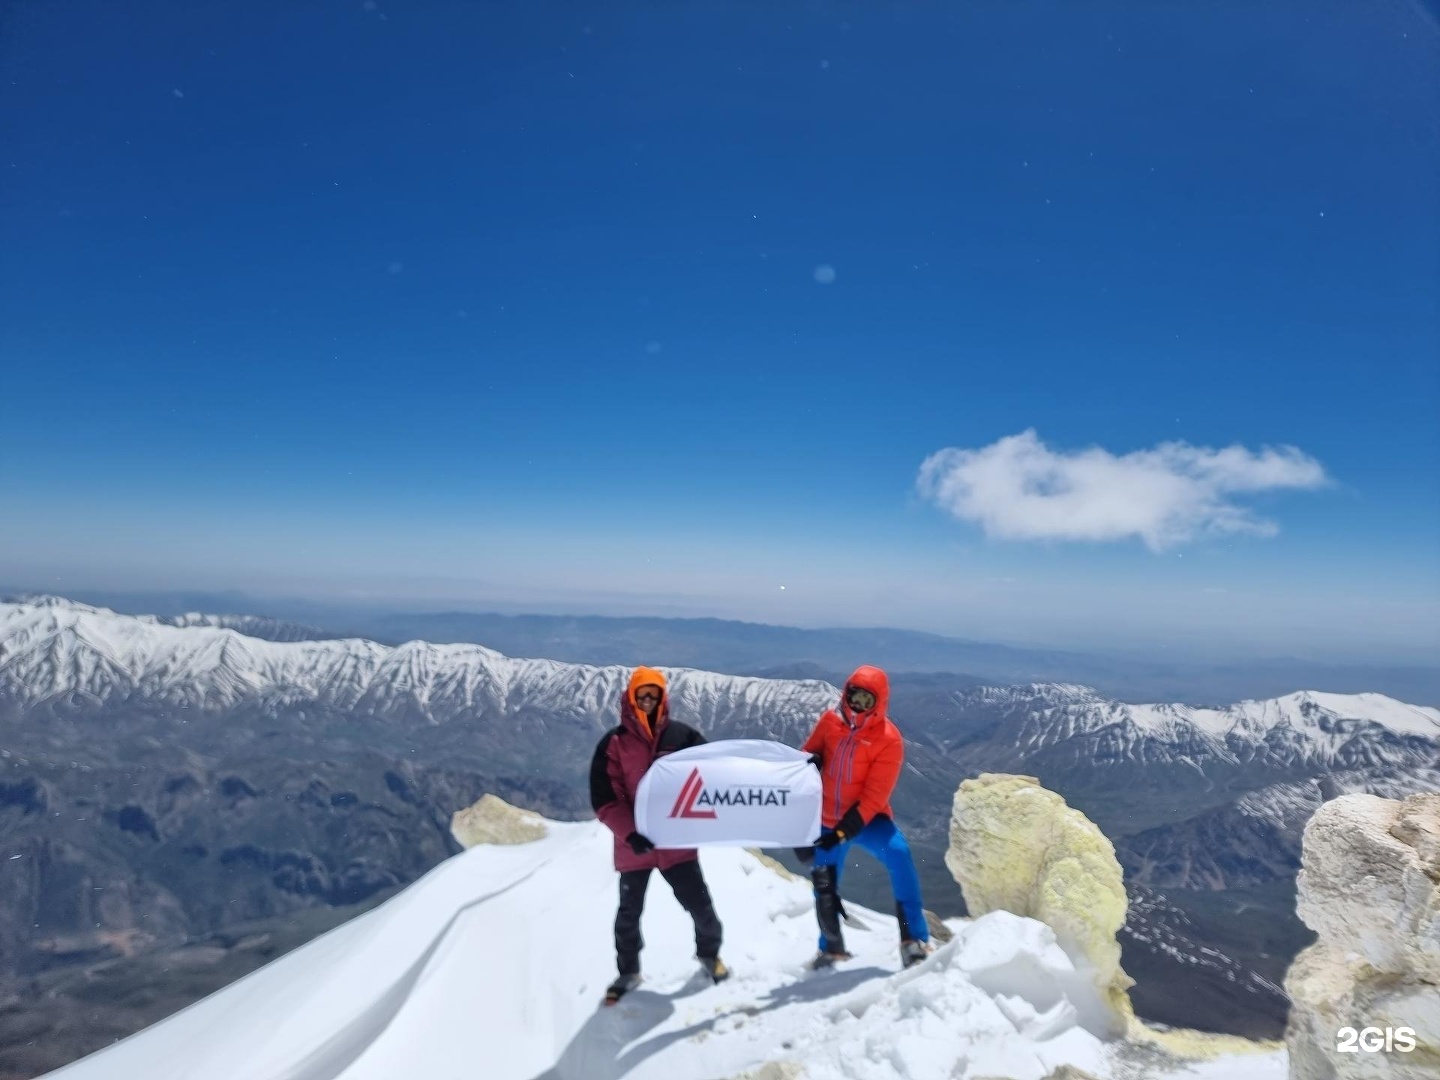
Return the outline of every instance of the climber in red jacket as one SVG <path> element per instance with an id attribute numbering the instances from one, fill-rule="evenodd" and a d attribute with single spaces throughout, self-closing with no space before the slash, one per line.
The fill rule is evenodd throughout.
<path id="1" fill-rule="evenodd" d="M 818 953 L 812 965 L 822 967 L 848 957 L 843 940 L 839 879 L 850 844 L 857 843 L 881 861 L 890 876 L 899 921 L 901 962 L 907 967 L 924 959 L 931 949 L 918 878 L 908 843 L 894 823 L 890 799 L 904 763 L 904 742 L 888 713 L 889 687 L 887 674 L 877 667 L 861 666 L 847 680 L 837 709 L 826 710 L 801 749 L 809 753 L 822 774 L 822 832 L 813 849 L 799 849 L 802 858 L 813 858 L 812 876 L 820 933 Z"/>

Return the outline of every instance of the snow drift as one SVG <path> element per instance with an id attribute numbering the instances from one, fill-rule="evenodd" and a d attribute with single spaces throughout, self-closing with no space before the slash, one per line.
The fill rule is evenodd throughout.
<path id="1" fill-rule="evenodd" d="M 1191 1065 L 1153 1053 L 1143 1075 L 1120 1043 L 1107 1042 L 1082 1026 L 1096 992 L 1043 924 L 1003 912 L 948 923 L 956 936 L 917 968 L 899 971 L 894 918 L 852 907 L 854 960 L 827 974 L 806 973 L 816 933 L 809 883 L 778 874 L 743 849 L 707 849 L 701 857 L 727 933 L 723 954 L 736 976 L 716 987 L 699 975 L 689 921 L 658 877 L 652 884 L 645 917 L 644 985 L 611 1010 L 596 1007 L 614 966 L 611 936 L 615 883 L 609 834 L 597 823 L 547 823 L 545 838 L 519 845 L 479 846 L 448 860 L 394 899 L 147 1030 L 51 1075 L 69 1080 L 390 1080 L 399 1076 L 461 1080 L 691 1080 L 740 1077 L 772 1062 L 787 1063 L 784 1074 L 814 1080 L 974 1080 L 980 1076 L 1037 1080 L 1067 1062 L 1102 1077 L 1174 1075 L 1279 1080 L 1286 1068 L 1283 1053 L 1229 1057 Z"/>

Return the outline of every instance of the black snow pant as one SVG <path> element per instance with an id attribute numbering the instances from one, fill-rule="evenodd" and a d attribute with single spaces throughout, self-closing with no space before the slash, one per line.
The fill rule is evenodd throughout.
<path id="1" fill-rule="evenodd" d="M 700 959 L 712 959 L 718 956 L 722 938 L 722 926 L 717 916 L 698 860 L 689 860 L 661 871 L 678 901 L 694 920 L 696 953 Z M 614 930 L 619 974 L 640 973 L 639 955 L 644 945 L 640 925 L 651 869 L 621 872 L 619 889 L 620 897 Z"/>

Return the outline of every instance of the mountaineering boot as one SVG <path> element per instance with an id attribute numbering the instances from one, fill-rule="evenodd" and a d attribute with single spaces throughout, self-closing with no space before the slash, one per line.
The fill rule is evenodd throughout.
<path id="1" fill-rule="evenodd" d="M 822 940 L 821 952 L 836 955 L 846 954 L 841 923 L 843 911 L 839 896 L 836 868 L 832 866 L 817 866 L 812 871 L 817 919 Z"/>
<path id="2" fill-rule="evenodd" d="M 897 920 L 901 938 L 900 955 L 902 965 L 907 968 L 924 960 L 933 950 L 933 945 L 926 941 L 922 941 L 915 937 L 906 910 L 905 904 L 897 901 L 896 906 Z"/>
<path id="3" fill-rule="evenodd" d="M 852 959 L 852 954 L 845 952 L 835 952 L 819 951 L 806 966 L 813 971 L 818 971 L 827 969 L 842 961 Z"/>
<path id="4" fill-rule="evenodd" d="M 604 1000 L 605 1005 L 613 1005 L 621 999 L 625 994 L 634 989 L 641 983 L 642 979 L 639 973 L 622 973 L 607 988 Z"/>
<path id="5" fill-rule="evenodd" d="M 730 978 L 731 972 L 721 959 L 717 957 L 700 957 L 699 960 L 702 967 L 716 984 Z"/>
<path id="6" fill-rule="evenodd" d="M 924 942 L 914 939 L 906 939 L 900 943 L 900 956 L 903 967 L 910 967 L 923 961 L 933 951 L 933 947 L 928 942 Z"/>

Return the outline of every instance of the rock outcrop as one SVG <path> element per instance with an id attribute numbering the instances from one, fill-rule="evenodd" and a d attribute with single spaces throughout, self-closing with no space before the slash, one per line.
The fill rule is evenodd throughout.
<path id="1" fill-rule="evenodd" d="M 451 818 L 450 831 L 458 843 L 467 848 L 482 844 L 509 845 L 526 843 L 543 838 L 547 832 L 543 817 L 530 811 L 520 809 L 491 794 L 485 794 L 473 805 L 457 812 Z"/>
<path id="2" fill-rule="evenodd" d="M 1319 939 L 1296 958 L 1285 981 L 1293 1005 L 1286 1035 L 1292 1080 L 1431 1080 L 1440 1075 L 1440 792 L 1395 801 L 1364 794 L 1344 795 L 1320 808 L 1305 827 L 1297 906 L 1298 914 Z M 1366 1029 L 1412 1028 L 1416 1045 L 1410 1052 L 1338 1049 L 1343 1028 Z"/>
<path id="3" fill-rule="evenodd" d="M 946 863 L 961 888 L 972 918 L 999 909 L 1047 923 L 1078 967 L 1087 969 L 1109 1014 L 1108 1035 L 1124 1035 L 1134 1018 L 1127 990 L 1134 983 L 1121 968 L 1117 934 L 1126 918 L 1127 902 L 1122 873 L 1111 842 L 1086 817 L 1032 777 L 1003 774 L 984 774 L 962 782 L 954 798 Z"/>

